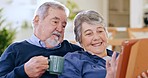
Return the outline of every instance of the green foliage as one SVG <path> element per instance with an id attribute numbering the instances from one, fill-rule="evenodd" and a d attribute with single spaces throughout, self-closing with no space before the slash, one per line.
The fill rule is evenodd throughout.
<path id="1" fill-rule="evenodd" d="M 72 0 L 67 0 L 66 5 L 67 9 L 68 8 L 70 12 L 69 19 L 72 20 L 73 20 L 75 16 L 77 13 L 78 9 L 79 9 L 77 4 Z"/>
<path id="2" fill-rule="evenodd" d="M 0 56 L 8 46 L 9 45 L 11 44 L 15 36 L 15 30 L 10 29 L 6 28 L 11 25 L 10 23 L 6 23 L 6 19 L 3 18 L 2 13 L 3 9 L 1 7 L 0 10 Z"/>
<path id="3" fill-rule="evenodd" d="M 32 28 L 32 26 L 28 21 L 24 20 L 22 23 L 21 27 L 24 29 L 27 28 Z"/>

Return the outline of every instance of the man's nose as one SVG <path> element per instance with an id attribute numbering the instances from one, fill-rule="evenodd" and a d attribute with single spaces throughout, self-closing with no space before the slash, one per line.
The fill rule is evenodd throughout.
<path id="1" fill-rule="evenodd" d="M 59 24 L 56 29 L 58 32 L 62 32 L 63 30 L 62 24 Z"/>

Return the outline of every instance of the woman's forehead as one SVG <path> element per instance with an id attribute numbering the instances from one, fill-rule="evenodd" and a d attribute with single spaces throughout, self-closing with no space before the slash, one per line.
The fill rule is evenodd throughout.
<path id="1" fill-rule="evenodd" d="M 103 28 L 104 30 L 104 26 L 101 24 L 89 24 L 84 22 L 82 25 L 82 29 L 86 29 L 93 28 L 102 29 Z"/>

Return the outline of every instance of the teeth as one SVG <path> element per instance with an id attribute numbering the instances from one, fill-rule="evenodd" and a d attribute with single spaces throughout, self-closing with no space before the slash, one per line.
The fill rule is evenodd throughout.
<path id="1" fill-rule="evenodd" d="M 92 45 L 95 46 L 99 46 L 103 43 L 101 41 L 100 43 L 94 44 Z"/>

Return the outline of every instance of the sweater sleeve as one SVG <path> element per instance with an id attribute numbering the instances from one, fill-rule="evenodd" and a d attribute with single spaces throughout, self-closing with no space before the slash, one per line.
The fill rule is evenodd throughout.
<path id="1" fill-rule="evenodd" d="M 82 65 L 81 67 L 81 62 L 78 61 L 80 61 L 79 58 L 76 57 L 78 56 L 74 57 L 76 56 L 70 53 L 69 53 L 67 54 L 66 54 L 64 63 L 64 67 L 63 71 L 61 75 L 59 75 L 59 78 L 82 78 L 81 73 L 81 69 Z"/>
<path id="2" fill-rule="evenodd" d="M 0 59 L 0 78 L 28 78 L 28 77 L 24 70 L 24 65 L 21 65 L 16 67 L 15 65 L 15 61 L 17 60 L 16 56 L 16 52 L 14 52 L 14 49 L 13 51 L 12 46 L 9 46 L 6 50 L 2 55 Z"/>

